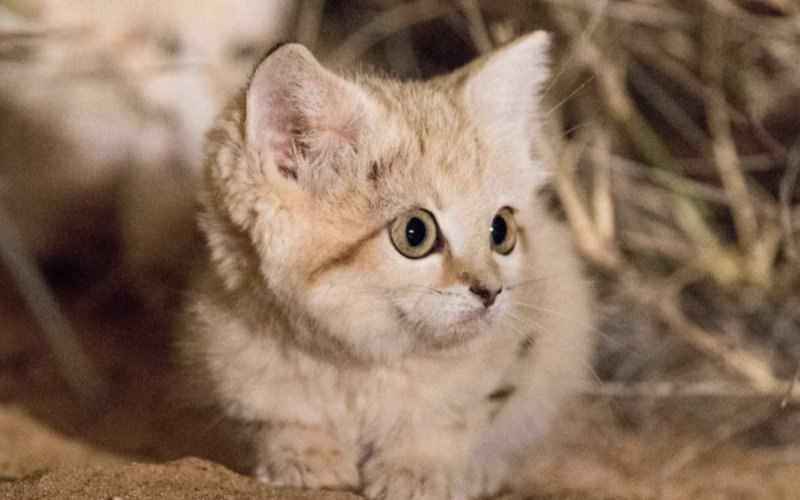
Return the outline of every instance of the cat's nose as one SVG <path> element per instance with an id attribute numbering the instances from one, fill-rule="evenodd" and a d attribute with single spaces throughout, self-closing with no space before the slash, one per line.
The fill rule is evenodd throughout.
<path id="1" fill-rule="evenodd" d="M 483 303 L 485 308 L 488 308 L 495 302 L 496 296 L 502 292 L 502 287 L 494 288 L 490 288 L 482 284 L 478 284 L 470 286 L 469 290 L 474 294 L 480 298 Z"/>

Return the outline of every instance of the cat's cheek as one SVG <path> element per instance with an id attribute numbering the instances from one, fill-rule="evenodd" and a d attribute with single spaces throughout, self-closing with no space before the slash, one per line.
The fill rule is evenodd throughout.
<path id="1" fill-rule="evenodd" d="M 398 313 L 390 301 L 375 291 L 381 288 L 360 278 L 358 274 L 352 273 L 332 274 L 325 278 L 324 282 L 316 284 L 302 300 L 303 306 L 315 320 L 322 331 L 327 335 L 340 340 L 352 350 L 359 358 L 382 359 L 396 359 L 408 350 L 412 339 L 408 336 L 400 334 L 403 329 L 398 321 Z"/>

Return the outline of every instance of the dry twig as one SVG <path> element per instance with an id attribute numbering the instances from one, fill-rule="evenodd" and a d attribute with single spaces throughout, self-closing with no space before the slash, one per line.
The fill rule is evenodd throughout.
<path id="1" fill-rule="evenodd" d="M 295 31 L 297 41 L 305 46 L 312 51 L 315 49 L 317 42 L 325 4 L 325 0 L 302 0 L 299 11 L 297 25 Z"/>
<path id="2" fill-rule="evenodd" d="M 750 278 L 763 285 L 767 285 L 770 280 L 770 264 L 759 243 L 759 232 L 755 209 L 744 177 L 738 162 L 738 156 L 731 132 L 723 82 L 724 65 L 726 58 L 724 53 L 726 27 L 723 20 L 717 13 L 714 7 L 710 6 L 706 9 L 703 36 L 703 47 L 705 75 L 708 83 L 706 90 L 706 107 L 709 127 L 712 138 L 712 154 L 727 194 L 737 232 L 748 267 Z"/>
<path id="3" fill-rule="evenodd" d="M 697 398 L 716 397 L 752 399 L 757 398 L 783 398 L 783 406 L 793 401 L 800 401 L 800 387 L 792 385 L 792 381 L 780 381 L 778 389 L 771 391 L 762 391 L 756 390 L 751 387 L 725 381 L 704 381 L 684 383 L 669 381 L 664 381 L 633 383 L 612 381 L 604 381 L 585 390 L 584 394 L 596 396 L 623 398 L 648 398 L 657 399 L 680 398 Z"/>
<path id="4" fill-rule="evenodd" d="M 391 8 L 377 15 L 369 22 L 347 38 L 337 47 L 329 57 L 330 62 L 336 65 L 346 66 L 354 62 L 374 45 L 389 36 L 412 26 L 426 22 L 455 11 L 455 7 L 448 2 L 442 2 L 438 0 L 415 0 Z"/>
<path id="5" fill-rule="evenodd" d="M 795 232 L 797 230 L 793 221 L 794 215 L 791 208 L 792 202 L 792 195 L 797 185 L 800 174 L 800 142 L 797 142 L 792 148 L 787 158 L 786 172 L 781 180 L 779 188 L 780 218 L 783 233 L 784 243 L 784 249 L 787 259 L 795 265 L 800 264 L 800 250 L 798 247 L 798 238 Z"/>
<path id="6" fill-rule="evenodd" d="M 773 393 L 780 390 L 781 384 L 774 376 L 769 364 L 747 351 L 730 347 L 721 340 L 724 336 L 706 331 L 685 316 L 676 303 L 675 297 L 653 292 L 653 284 L 644 282 L 641 277 L 629 274 L 624 280 L 630 296 L 635 298 L 656 312 L 657 317 L 669 327 L 671 331 L 693 348 L 726 368 L 731 372 L 743 378 L 754 390 L 764 393 Z"/>
<path id="7" fill-rule="evenodd" d="M 490 37 L 477 0 L 458 0 L 464 15 L 467 21 L 467 25 L 472 41 L 479 53 L 484 54 L 490 52 L 493 48 L 493 44 Z"/>

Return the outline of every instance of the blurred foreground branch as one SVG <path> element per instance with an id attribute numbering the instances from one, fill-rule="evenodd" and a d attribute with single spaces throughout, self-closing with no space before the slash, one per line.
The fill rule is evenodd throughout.
<path id="1" fill-rule="evenodd" d="M 0 205 L 0 258 L 16 284 L 32 315 L 42 332 L 59 366 L 62 375 L 73 391 L 90 402 L 103 393 L 104 383 L 83 350 L 75 333 L 71 328 L 66 318 L 62 315 L 53 295 L 42 277 L 34 260 L 27 251 L 24 243 L 13 221 L 4 208 Z"/>

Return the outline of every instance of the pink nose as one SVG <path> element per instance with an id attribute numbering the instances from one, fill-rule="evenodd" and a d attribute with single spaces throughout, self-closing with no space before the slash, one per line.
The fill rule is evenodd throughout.
<path id="1" fill-rule="evenodd" d="M 479 284 L 480 285 L 474 285 L 469 288 L 471 292 L 480 298 L 486 308 L 490 307 L 494 303 L 497 296 L 499 294 L 502 292 L 502 288 L 490 289 L 483 285 Z"/>

